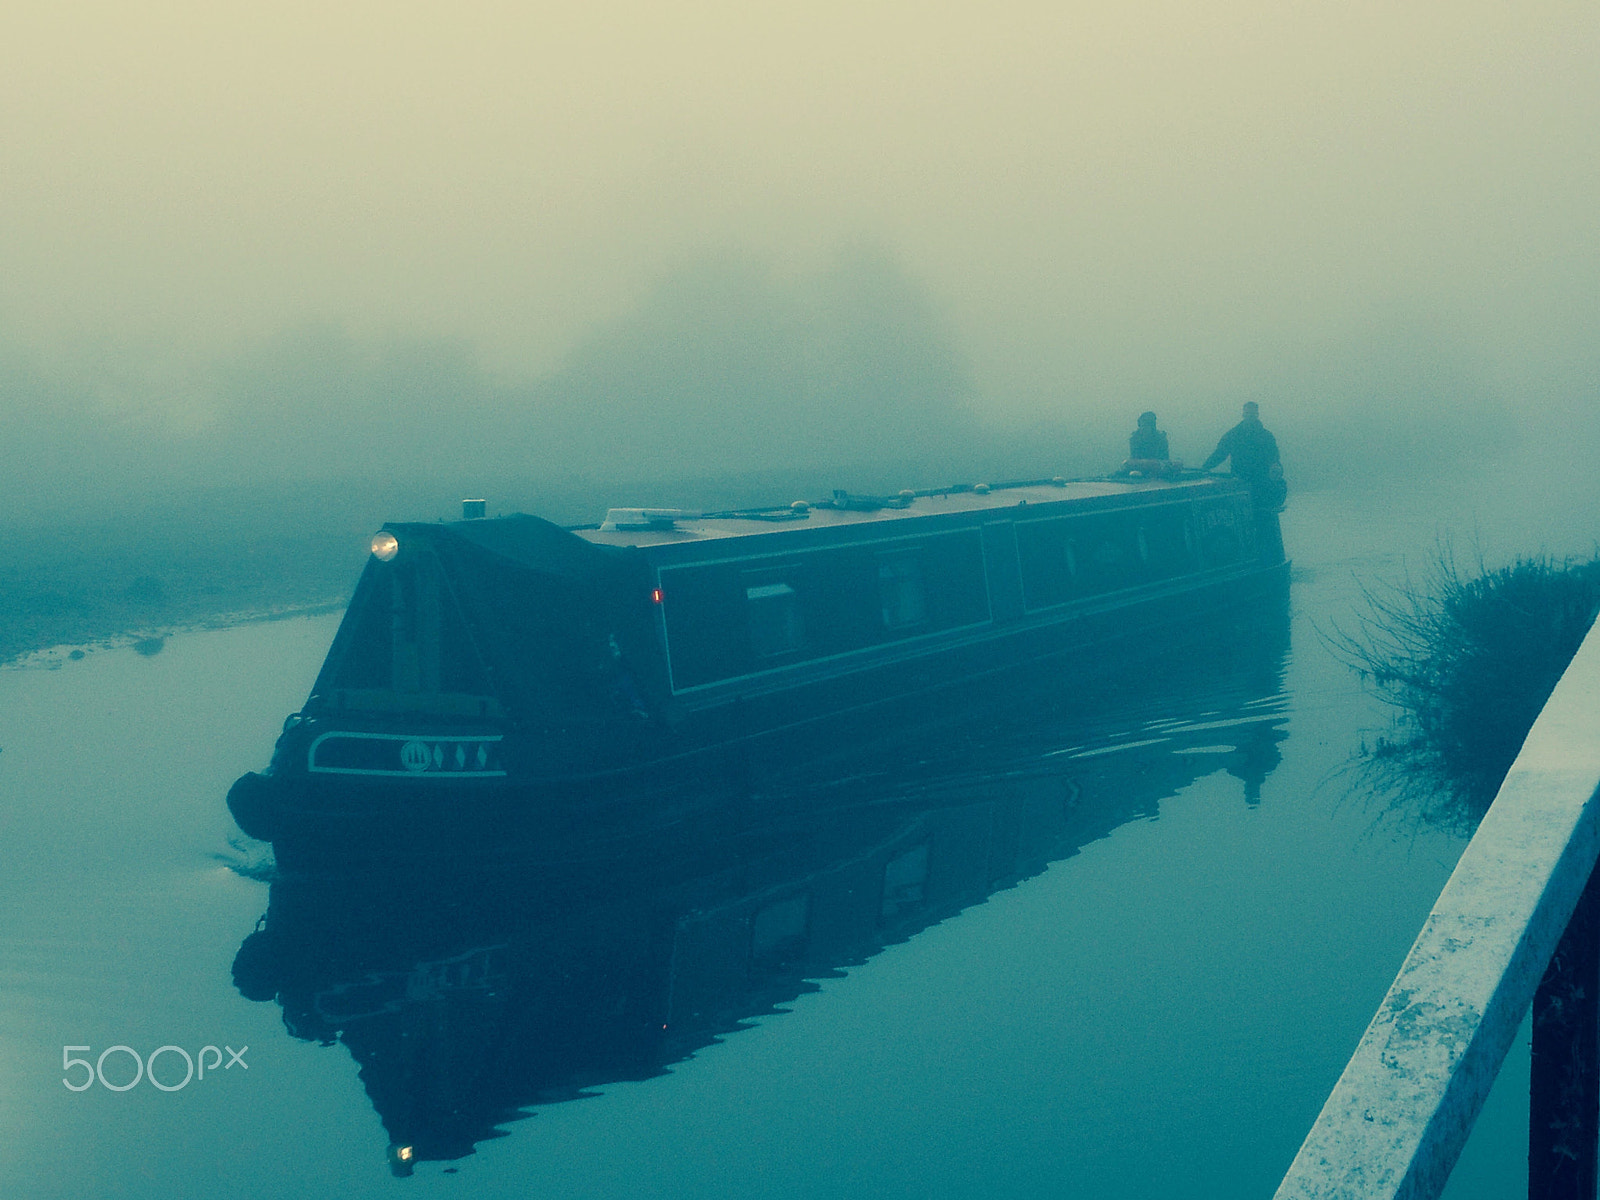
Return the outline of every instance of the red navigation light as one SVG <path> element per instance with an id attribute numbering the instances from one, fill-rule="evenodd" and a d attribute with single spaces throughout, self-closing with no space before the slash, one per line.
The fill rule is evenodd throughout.
<path id="1" fill-rule="evenodd" d="M 653 604 L 662 604 L 663 600 L 663 592 L 661 588 L 654 588 L 651 592 L 651 600 Z"/>

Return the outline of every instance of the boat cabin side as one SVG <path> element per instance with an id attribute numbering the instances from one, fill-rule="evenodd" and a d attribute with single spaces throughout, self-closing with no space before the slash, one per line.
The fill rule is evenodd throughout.
<path id="1" fill-rule="evenodd" d="M 1004 634 L 1013 627 L 1048 625 L 1237 574 L 1271 568 L 1282 544 L 1257 524 L 1277 517 L 1254 511 L 1247 490 L 1219 481 L 1103 489 L 1098 494 L 1063 497 L 1041 486 L 983 497 L 933 496 L 892 514 L 833 521 L 805 530 L 736 535 L 694 520 L 632 536 L 651 564 L 670 693 L 679 704 L 716 703 L 725 692 L 785 686 L 785 680 L 939 652 L 944 645 Z"/>
<path id="2" fill-rule="evenodd" d="M 309 769 L 358 774 L 455 773 L 464 777 L 506 774 L 505 733 L 539 745 L 540 770 L 578 770 L 600 758 L 647 754 L 688 713 L 823 677 L 840 678 L 1031 627 L 1048 626 L 1272 567 L 1277 538 L 1260 534 L 1247 490 L 1225 479 L 1168 484 L 1035 487 L 926 496 L 877 511 L 848 506 L 702 518 L 641 516 L 634 530 L 608 526 L 568 531 L 530 517 L 384 527 L 302 716 L 345 731 L 308 757 Z M 405 733 L 426 726 L 431 740 Z"/>

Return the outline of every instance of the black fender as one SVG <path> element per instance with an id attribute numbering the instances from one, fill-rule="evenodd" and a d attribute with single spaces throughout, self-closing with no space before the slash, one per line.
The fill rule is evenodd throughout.
<path id="1" fill-rule="evenodd" d="M 276 791 L 269 778 L 254 772 L 248 772 L 233 783 L 227 795 L 227 806 L 237 825 L 247 836 L 264 841 L 272 841 L 277 831 L 278 809 Z"/>

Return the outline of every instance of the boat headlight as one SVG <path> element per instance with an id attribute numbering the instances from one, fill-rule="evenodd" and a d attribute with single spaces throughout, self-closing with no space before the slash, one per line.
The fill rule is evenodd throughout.
<path id="1" fill-rule="evenodd" d="M 393 534 L 386 531 L 381 531 L 373 536 L 370 545 L 372 554 L 381 561 L 388 562 L 395 558 L 399 549 L 399 541 Z"/>
<path id="2" fill-rule="evenodd" d="M 415 1165 L 416 1154 L 414 1146 L 391 1145 L 388 1152 L 388 1160 L 392 1173 L 398 1177 L 406 1177 L 412 1175 Z"/>

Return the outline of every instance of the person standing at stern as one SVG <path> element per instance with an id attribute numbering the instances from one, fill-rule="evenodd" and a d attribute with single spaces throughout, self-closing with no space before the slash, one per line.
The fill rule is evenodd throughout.
<path id="1" fill-rule="evenodd" d="M 1261 423 L 1258 406 L 1254 401 L 1243 404 L 1242 420 L 1222 436 L 1216 448 L 1201 466 L 1202 471 L 1210 471 L 1225 459 L 1230 459 L 1230 474 L 1248 483 L 1257 507 L 1276 509 L 1283 503 L 1284 495 L 1283 475 L 1276 438 Z"/>
<path id="2" fill-rule="evenodd" d="M 1255 509 L 1257 526 L 1265 540 L 1264 553 L 1269 561 L 1283 561 L 1283 550 L 1277 515 L 1283 508 L 1287 492 L 1276 439 L 1261 423 L 1256 402 L 1245 402 L 1241 421 L 1222 436 L 1216 448 L 1202 465 L 1202 470 L 1209 471 L 1226 459 L 1230 459 L 1230 474 L 1248 484 Z"/>

